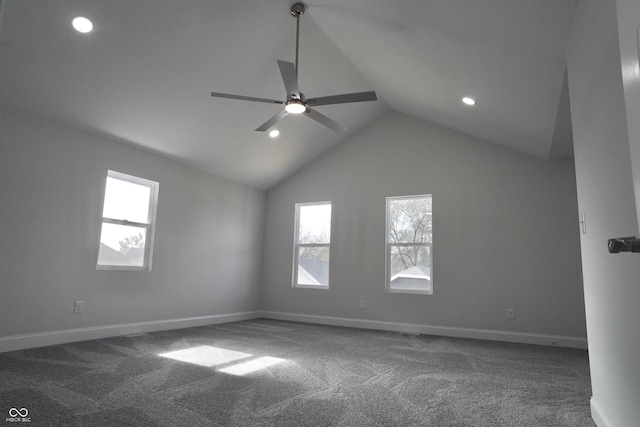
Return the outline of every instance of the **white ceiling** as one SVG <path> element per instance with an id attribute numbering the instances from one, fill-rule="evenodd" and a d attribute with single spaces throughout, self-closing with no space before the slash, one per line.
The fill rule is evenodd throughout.
<path id="1" fill-rule="evenodd" d="M 31 112 L 172 157 L 195 167 L 261 189 L 268 189 L 344 139 L 392 109 L 547 160 L 571 156 L 571 137 L 565 66 L 565 50 L 576 0 L 317 0 L 306 2 L 307 10 L 301 20 L 299 84 L 306 97 L 375 90 L 379 101 L 317 107 L 318 111 L 348 127 L 349 131 L 339 134 L 304 116 L 288 116 L 276 126 L 282 131 L 276 140 L 253 130 L 279 111 L 280 106 L 209 97 L 212 91 L 284 100 L 285 94 L 276 59 L 294 62 L 296 21 L 289 12 L 291 0 L 0 0 L 0 103 Z M 85 15 L 94 21 L 95 31 L 84 36 L 71 29 L 70 22 L 75 15 Z M 477 98 L 477 105 L 471 109 L 460 102 L 463 95 Z"/>

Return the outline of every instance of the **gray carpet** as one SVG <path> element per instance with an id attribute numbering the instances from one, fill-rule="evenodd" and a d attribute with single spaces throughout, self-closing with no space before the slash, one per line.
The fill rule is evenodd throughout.
<path id="1" fill-rule="evenodd" d="M 31 426 L 343 426 L 518 426 L 595 426 L 589 415 L 590 384 L 587 351 L 353 329 L 260 319 L 249 321 L 52 346 L 0 354 L 0 405 L 2 426 L 28 424 L 7 421 L 9 408 L 27 408 Z"/>

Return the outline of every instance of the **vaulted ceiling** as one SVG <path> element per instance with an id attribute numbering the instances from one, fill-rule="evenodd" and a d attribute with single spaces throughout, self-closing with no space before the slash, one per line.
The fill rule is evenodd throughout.
<path id="1" fill-rule="evenodd" d="M 266 190 L 392 109 L 546 160 L 570 157 L 572 144 L 564 54 L 576 0 L 317 0 L 305 2 L 307 9 L 300 22 L 299 85 L 307 97 L 376 90 L 378 101 L 315 107 L 319 112 L 348 127 L 346 132 L 337 133 L 304 116 L 287 116 L 275 126 L 282 132 L 276 139 L 254 129 L 278 112 L 282 106 L 210 97 L 211 91 L 285 100 L 285 91 L 276 60 L 295 61 L 296 21 L 289 12 L 294 0 L 0 0 L 0 103 L 66 123 L 167 156 L 209 172 L 258 188 Z M 71 28 L 71 18 L 82 14 L 94 22 L 94 31 L 82 35 Z M 460 101 L 465 96 L 476 98 L 477 104 L 470 108 Z"/>

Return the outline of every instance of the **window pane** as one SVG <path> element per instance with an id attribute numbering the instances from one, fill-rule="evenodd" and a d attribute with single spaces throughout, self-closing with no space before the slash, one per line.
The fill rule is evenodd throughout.
<path id="1" fill-rule="evenodd" d="M 302 285 L 309 285 L 328 286 L 329 282 L 329 247 L 323 246 L 321 247 L 299 247 L 298 256 L 297 284 Z"/>
<path id="2" fill-rule="evenodd" d="M 103 223 L 102 227 L 98 260 L 98 265 L 133 266 L 140 267 L 144 266 L 144 253 L 146 238 L 146 228 L 115 224 Z"/>
<path id="3" fill-rule="evenodd" d="M 391 245 L 390 250 L 390 274 L 389 283 L 390 289 L 397 290 L 431 290 L 431 283 L 430 247 L 424 246 L 406 246 L 400 247 Z"/>
<path id="4" fill-rule="evenodd" d="M 424 243 L 431 242 L 432 222 L 432 203 L 430 195 L 413 198 L 401 198 L 389 199 L 389 234 L 388 238 L 390 243 Z"/>
<path id="5" fill-rule="evenodd" d="M 390 271 L 392 276 L 415 266 L 428 269 L 430 268 L 430 247 L 422 245 L 410 246 L 395 246 L 391 245 L 390 250 L 391 261 L 390 265 L 391 269 Z M 428 271 L 424 273 L 428 275 Z"/>
<path id="6" fill-rule="evenodd" d="M 430 248 L 426 246 L 392 246 L 390 248 L 390 254 L 391 258 L 390 269 L 391 276 L 393 276 L 404 271 L 411 270 L 416 274 L 423 274 L 429 277 L 430 261 Z M 417 267 L 419 269 L 413 269 L 413 267 Z"/>
<path id="7" fill-rule="evenodd" d="M 317 204 L 315 205 L 301 205 L 299 213 L 299 226 L 298 243 L 330 243 L 331 221 L 331 204 Z"/>
<path id="8" fill-rule="evenodd" d="M 431 294 L 433 290 L 432 275 L 432 195 L 419 195 L 387 198 L 387 275 L 386 279 L 388 291 Z"/>
<path id="9" fill-rule="evenodd" d="M 104 205 L 103 213 L 103 217 L 121 220 L 126 220 L 136 222 L 145 223 L 149 223 L 149 205 L 151 194 L 151 190 L 150 186 L 127 181 L 110 176 L 108 176 L 106 185 Z"/>

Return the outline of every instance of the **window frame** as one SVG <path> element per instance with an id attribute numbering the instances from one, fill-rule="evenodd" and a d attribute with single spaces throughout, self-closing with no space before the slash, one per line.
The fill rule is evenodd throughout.
<path id="1" fill-rule="evenodd" d="M 102 203 L 100 230 L 98 243 L 98 255 L 96 263 L 96 270 L 151 271 L 153 254 L 153 245 L 154 241 L 159 188 L 159 183 L 155 181 L 135 176 L 112 170 L 108 170 L 104 181 Z M 145 230 L 145 245 L 142 266 L 128 265 L 100 264 L 100 246 L 102 239 L 102 228 L 105 223 L 139 228 Z M 148 222 L 144 222 L 130 221 L 126 219 L 117 219 L 104 216 L 104 205 L 106 201 L 106 196 L 107 182 L 109 178 L 116 179 L 138 185 L 150 187 L 148 214 Z"/>
<path id="2" fill-rule="evenodd" d="M 292 287 L 300 289 L 311 289 L 328 290 L 330 286 L 330 261 L 329 261 L 327 285 L 320 284 L 316 285 L 302 284 L 298 283 L 298 268 L 300 248 L 307 247 L 315 248 L 318 247 L 326 247 L 329 251 L 329 259 L 331 256 L 331 251 L 330 247 L 331 243 L 331 232 L 330 234 L 329 243 L 299 243 L 300 223 L 300 212 L 302 207 L 309 206 L 329 205 L 331 208 L 330 231 L 331 231 L 333 218 L 332 201 L 321 201 L 319 202 L 305 202 L 295 203 L 294 236 L 292 274 Z"/>
<path id="3" fill-rule="evenodd" d="M 430 214 L 433 222 L 433 194 L 419 194 L 417 195 L 391 196 L 386 198 L 385 239 L 385 293 L 404 294 L 433 295 L 433 228 L 431 231 L 431 242 L 418 243 L 416 242 L 410 242 L 394 243 L 390 241 L 390 211 L 391 207 L 390 201 L 402 199 L 412 199 L 431 198 L 432 207 Z M 391 252 L 392 247 L 417 247 L 428 247 L 430 271 L 429 289 L 391 289 Z"/>

